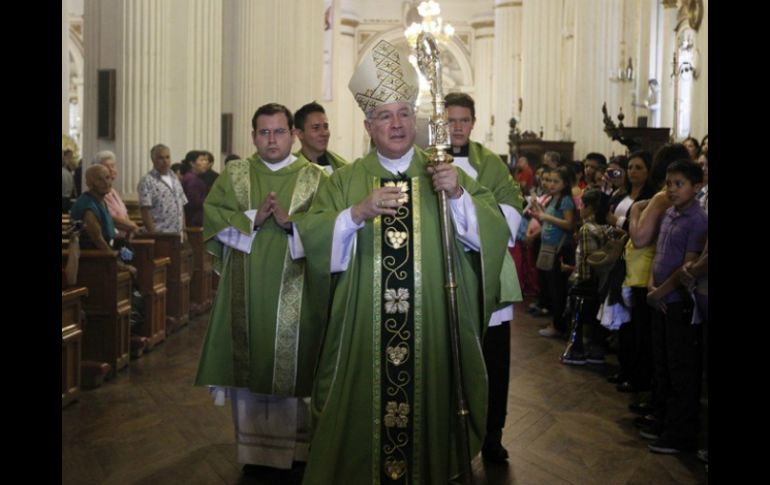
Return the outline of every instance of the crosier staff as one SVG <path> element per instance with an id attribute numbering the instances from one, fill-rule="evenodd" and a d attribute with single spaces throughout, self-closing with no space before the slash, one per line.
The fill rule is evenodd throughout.
<path id="1" fill-rule="evenodd" d="M 458 461 L 460 468 L 460 482 L 467 485 L 473 483 L 470 461 L 468 418 L 469 411 L 466 402 L 460 360 L 459 337 L 459 323 L 456 290 L 454 240 L 452 227 L 450 223 L 446 190 L 438 193 L 442 242 L 444 258 L 445 286 L 449 319 L 449 327 L 455 399 L 458 426 L 457 441 Z M 453 157 L 446 152 L 449 148 L 447 123 L 442 85 L 441 66 L 437 45 L 432 35 L 426 32 L 420 32 L 417 41 L 416 50 L 419 69 L 430 83 L 433 110 L 429 124 L 429 133 L 428 162 L 429 166 L 435 166 L 441 163 L 451 163 Z"/>

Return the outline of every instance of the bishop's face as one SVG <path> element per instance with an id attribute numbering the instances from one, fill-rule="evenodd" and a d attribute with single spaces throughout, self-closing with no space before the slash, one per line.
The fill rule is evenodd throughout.
<path id="1" fill-rule="evenodd" d="M 406 102 L 383 104 L 374 109 L 370 120 L 365 120 L 365 127 L 379 153 L 390 159 L 398 159 L 408 152 L 413 145 L 416 138 L 416 117 L 410 104 Z"/>

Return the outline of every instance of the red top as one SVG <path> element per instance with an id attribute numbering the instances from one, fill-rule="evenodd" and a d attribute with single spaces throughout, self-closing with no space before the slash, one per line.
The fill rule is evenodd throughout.
<path id="1" fill-rule="evenodd" d="M 532 170 L 528 165 L 519 170 L 515 177 L 522 187 L 522 189 L 526 191 L 534 186 L 535 179 L 534 174 Z"/>

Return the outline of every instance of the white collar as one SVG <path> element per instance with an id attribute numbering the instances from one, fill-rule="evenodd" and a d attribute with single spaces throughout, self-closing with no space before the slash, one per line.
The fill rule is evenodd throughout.
<path id="1" fill-rule="evenodd" d="M 275 172 L 289 165 L 298 159 L 293 154 L 289 154 L 285 159 L 280 162 L 274 163 L 269 163 L 264 160 L 260 157 L 260 161 L 268 168 L 272 171 Z"/>
<path id="2" fill-rule="evenodd" d="M 395 159 L 389 159 L 377 151 L 377 156 L 382 166 L 394 175 L 406 172 L 414 155 L 414 147 L 411 147 L 401 158 Z"/>

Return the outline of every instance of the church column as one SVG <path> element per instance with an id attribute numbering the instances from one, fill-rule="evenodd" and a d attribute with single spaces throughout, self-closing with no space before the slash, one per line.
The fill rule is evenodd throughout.
<path id="1" fill-rule="evenodd" d="M 701 140 L 708 132 L 708 24 L 708 0 L 703 0 L 703 6 L 704 12 L 702 21 L 697 32 L 695 46 L 697 50 L 697 64 L 698 79 L 695 79 L 693 89 L 693 95 L 691 127 L 691 134 Z"/>
<path id="2" fill-rule="evenodd" d="M 348 88 L 348 84 L 353 74 L 358 57 L 356 47 L 356 32 L 359 24 L 359 20 L 356 14 L 347 10 L 341 10 L 340 20 L 335 26 L 339 33 L 336 37 L 335 50 L 333 60 L 335 69 L 334 88 L 335 104 L 337 108 L 337 115 L 333 121 L 329 118 L 333 135 L 330 144 L 331 149 L 338 152 L 347 160 L 352 161 L 363 155 L 366 150 L 362 147 L 363 143 L 363 116 Z"/>
<path id="3" fill-rule="evenodd" d="M 492 148 L 493 133 L 491 121 L 494 114 L 495 106 L 493 100 L 493 63 L 494 41 L 494 14 L 490 12 L 475 17 L 470 23 L 474 33 L 473 54 L 474 86 L 473 95 L 476 107 L 476 122 L 474 128 L 474 138 Z M 505 149 L 497 153 L 508 153 L 507 144 Z M 507 131 L 505 138 L 507 142 Z"/>
<path id="4" fill-rule="evenodd" d="M 168 49 L 168 3 L 149 0 L 137 0 L 114 2 L 102 2 L 98 0 L 86 0 L 84 7 L 84 38 L 85 66 L 83 152 L 85 158 L 91 157 L 98 151 L 107 149 L 116 152 L 120 166 L 120 175 L 115 186 L 128 199 L 135 199 L 138 181 L 151 167 L 149 152 L 155 143 L 167 143 L 168 124 L 164 122 L 164 115 L 170 108 L 164 102 L 163 86 L 167 75 Z M 98 70 L 115 69 L 115 139 L 97 138 Z M 179 154 L 171 146 L 174 159 Z"/>
<path id="5" fill-rule="evenodd" d="M 543 129 L 545 139 L 555 139 L 557 132 L 562 132 L 561 119 L 562 94 L 561 89 L 562 62 L 562 0 L 541 0 L 534 2 L 526 2 L 523 9 L 522 22 L 523 36 L 522 91 L 523 106 L 521 123 L 522 129 L 538 132 Z"/>
<path id="6" fill-rule="evenodd" d="M 661 87 L 660 127 L 670 127 L 674 135 L 675 122 L 674 120 L 675 114 L 674 108 L 676 103 L 675 84 L 675 80 L 671 75 L 673 71 L 673 67 L 674 53 L 676 49 L 676 34 L 675 30 L 677 23 L 677 1 L 667 1 L 663 3 L 664 10 L 662 31 L 663 35 L 662 66 L 661 78 L 659 80 Z"/>
<path id="7" fill-rule="evenodd" d="M 571 137 L 575 142 L 574 155 L 575 159 L 582 159 L 588 152 L 597 151 L 609 156 L 612 152 L 621 153 L 625 150 L 624 146 L 610 140 L 603 131 L 601 107 L 606 101 L 608 111 L 615 122 L 620 104 L 620 94 L 622 89 L 627 89 L 629 83 L 612 83 L 609 79 L 611 70 L 617 71 L 621 57 L 620 48 L 622 32 L 622 11 L 619 0 L 580 0 L 579 7 L 575 9 L 575 55 L 579 56 L 576 63 L 574 79 L 575 89 L 575 110 L 572 114 Z"/>
<path id="8" fill-rule="evenodd" d="M 166 118 L 168 135 L 164 143 L 171 147 L 173 161 L 180 160 L 187 151 L 196 149 L 207 150 L 215 155 L 215 169 L 219 170 L 222 165 L 220 150 L 221 135 L 220 131 L 222 106 L 222 1 L 200 0 L 173 0 L 170 7 L 174 14 L 169 20 L 168 29 L 171 33 L 168 40 L 171 54 L 168 59 L 169 74 L 164 81 L 164 90 L 167 94 L 167 102 L 175 108 L 168 112 Z"/>
<path id="9" fill-rule="evenodd" d="M 62 99 L 61 103 L 62 113 L 62 134 L 69 134 L 69 4 L 68 0 L 62 0 L 62 48 L 61 52 L 62 68 Z"/>
<path id="10" fill-rule="evenodd" d="M 508 122 L 511 117 L 518 113 L 518 100 L 521 95 L 522 49 L 522 1 L 500 0 L 495 0 L 494 16 L 493 61 L 494 76 L 492 81 L 494 112 L 493 140 L 490 148 L 497 153 L 508 153 L 507 143 L 509 128 Z"/>
<path id="11" fill-rule="evenodd" d="M 229 104 L 233 114 L 233 150 L 244 158 L 256 151 L 251 138 L 251 118 L 258 107 L 269 102 L 277 102 L 285 105 L 293 112 L 303 105 L 313 100 L 323 102 L 323 84 L 322 80 L 323 52 L 324 2 L 305 2 L 297 0 L 269 0 L 258 2 L 247 0 L 234 0 L 226 12 L 233 17 L 226 19 L 225 25 L 232 25 L 232 34 L 226 39 L 225 52 L 235 58 L 232 75 L 233 99 Z M 312 46 L 309 48 L 298 48 L 298 46 Z"/>

